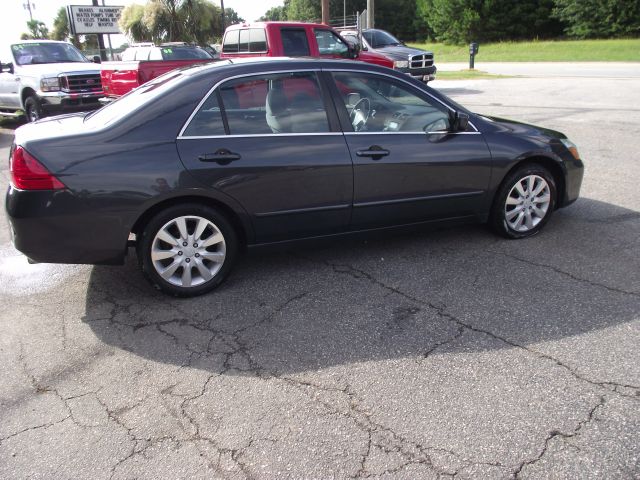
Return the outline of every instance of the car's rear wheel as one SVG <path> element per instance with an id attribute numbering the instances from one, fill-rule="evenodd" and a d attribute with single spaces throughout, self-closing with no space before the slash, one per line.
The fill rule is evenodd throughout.
<path id="1" fill-rule="evenodd" d="M 34 122 L 38 120 L 43 116 L 41 107 L 40 103 L 38 99 L 35 95 L 30 95 L 25 101 L 25 112 L 26 118 L 28 122 Z"/>
<path id="2" fill-rule="evenodd" d="M 534 235 L 540 231 L 548 221 L 555 207 L 556 189 L 554 178 L 548 170 L 540 165 L 534 164 L 527 164 L 512 172 L 504 181 L 497 193 L 490 216 L 490 223 L 493 229 L 498 233 L 509 238 L 524 238 Z"/>
<path id="3" fill-rule="evenodd" d="M 159 213 L 148 222 L 142 233 L 142 237 L 138 244 L 138 258 L 143 272 L 150 282 L 159 289 L 172 295 L 189 297 L 203 294 L 210 291 L 220 285 L 232 268 L 238 249 L 238 242 L 236 232 L 224 215 L 212 208 L 204 205 L 188 203 L 171 207 Z"/>

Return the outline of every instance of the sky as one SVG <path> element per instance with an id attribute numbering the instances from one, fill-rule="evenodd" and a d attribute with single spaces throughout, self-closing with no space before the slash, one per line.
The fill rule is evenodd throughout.
<path id="1" fill-rule="evenodd" d="M 29 19 L 29 11 L 22 6 L 30 0 L 0 0 L 0 5 L 2 9 L 2 25 L 0 29 L 0 45 L 4 49 L 8 45 L 17 41 L 22 33 L 27 31 L 26 23 Z M 31 0 L 33 18 L 44 22 L 51 31 L 53 22 L 59 8 L 68 5 L 92 5 L 91 0 Z M 283 0 L 224 0 L 225 8 L 234 8 L 242 18 L 248 21 L 258 20 L 269 8 L 283 4 Z M 146 0 L 105 0 L 106 6 L 124 6 L 134 3 L 145 4 Z M 115 48 L 127 40 L 122 36 L 112 35 L 112 44 Z M 219 0 L 212 0 L 215 4 L 220 5 Z M 98 1 L 102 5 L 102 0 Z"/>

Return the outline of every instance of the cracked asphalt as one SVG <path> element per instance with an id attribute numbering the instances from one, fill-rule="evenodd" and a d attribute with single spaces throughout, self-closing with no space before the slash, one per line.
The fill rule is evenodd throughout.
<path id="1" fill-rule="evenodd" d="M 438 83 L 440 88 L 475 111 L 527 121 L 563 131 L 578 144 L 587 168 L 580 201 L 556 213 L 540 236 L 516 242 L 497 238 L 481 225 L 248 254 L 223 287 L 211 294 L 188 301 L 166 297 L 150 288 L 137 270 L 134 254 L 123 267 L 30 264 L 11 247 L 5 218 L 0 218 L 0 412 L 0 478 L 216 478 L 227 479 L 260 478 L 506 478 L 640 478 L 640 157 L 640 91 L 632 78 L 515 78 L 495 80 Z M 11 127 L 0 130 L 1 182 L 6 186 Z"/>

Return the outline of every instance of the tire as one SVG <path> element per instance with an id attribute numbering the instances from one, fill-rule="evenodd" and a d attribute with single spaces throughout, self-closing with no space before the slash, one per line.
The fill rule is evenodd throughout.
<path id="1" fill-rule="evenodd" d="M 40 103 L 38 99 L 35 95 L 30 95 L 25 101 L 25 112 L 26 118 L 28 123 L 34 122 L 44 117 Z"/>
<path id="2" fill-rule="evenodd" d="M 553 175 L 545 168 L 537 164 L 525 164 L 511 173 L 505 178 L 496 195 L 490 214 L 489 224 L 495 232 L 508 238 L 515 239 L 530 237 L 538 233 L 549 220 L 555 208 L 557 191 Z"/>
<path id="3" fill-rule="evenodd" d="M 221 284 L 232 269 L 238 250 L 238 236 L 228 220 L 218 211 L 205 205 L 194 203 L 185 203 L 168 208 L 155 215 L 145 226 L 138 244 L 138 262 L 143 273 L 153 286 L 170 295 L 184 297 L 198 296 L 213 290 Z"/>

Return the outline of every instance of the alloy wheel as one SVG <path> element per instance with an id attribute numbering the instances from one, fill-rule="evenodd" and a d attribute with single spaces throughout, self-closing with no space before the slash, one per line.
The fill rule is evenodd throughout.
<path id="1" fill-rule="evenodd" d="M 169 221 L 157 231 L 151 245 L 151 261 L 156 272 L 166 281 L 176 286 L 187 288 L 198 286 L 212 280 L 222 267 L 225 260 L 227 251 L 225 239 L 219 228 L 211 220 L 198 216 L 180 216 Z"/>
<path id="2" fill-rule="evenodd" d="M 509 228 L 517 232 L 527 232 L 533 230 L 546 216 L 551 203 L 551 191 L 549 185 L 545 179 L 538 175 L 527 175 L 516 181 L 506 198 L 505 205 L 505 219 Z"/>

